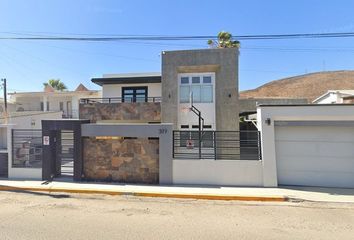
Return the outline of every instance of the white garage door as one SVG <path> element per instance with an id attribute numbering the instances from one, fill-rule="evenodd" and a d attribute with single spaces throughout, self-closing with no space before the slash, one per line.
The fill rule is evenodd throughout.
<path id="1" fill-rule="evenodd" d="M 320 186 L 327 187 L 345 187 L 354 188 L 354 127 L 322 126 L 275 126 L 276 152 L 278 183 L 280 185 Z"/>

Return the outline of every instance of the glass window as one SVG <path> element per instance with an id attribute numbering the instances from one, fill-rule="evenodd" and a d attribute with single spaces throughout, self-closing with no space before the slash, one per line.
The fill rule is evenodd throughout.
<path id="1" fill-rule="evenodd" d="M 181 77 L 181 84 L 189 84 L 189 77 Z"/>
<path id="2" fill-rule="evenodd" d="M 145 94 L 146 90 L 144 89 L 137 89 L 136 92 L 138 94 Z"/>
<path id="3" fill-rule="evenodd" d="M 212 82 L 211 76 L 204 76 L 203 79 L 203 83 L 206 84 L 211 84 Z"/>
<path id="4" fill-rule="evenodd" d="M 122 89 L 122 101 L 125 102 L 146 102 L 147 100 L 147 87 L 127 87 Z"/>
<path id="5" fill-rule="evenodd" d="M 192 77 L 192 84 L 200 84 L 200 77 L 199 76 L 197 77 Z"/>
<path id="6" fill-rule="evenodd" d="M 125 94 L 124 97 L 124 102 L 133 102 L 133 95 Z"/>
<path id="7" fill-rule="evenodd" d="M 204 75 L 200 74 L 202 75 L 197 75 L 185 76 L 180 78 L 181 83 L 180 86 L 180 102 L 183 103 L 189 102 L 189 94 L 193 94 L 193 102 L 198 103 L 209 103 L 213 102 L 213 80 L 211 75 Z M 184 86 L 185 88 L 181 87 Z"/>
<path id="8" fill-rule="evenodd" d="M 201 102 L 206 102 L 208 103 L 213 102 L 213 90 L 212 85 L 202 85 L 201 88 Z"/>
<path id="9" fill-rule="evenodd" d="M 180 86 L 180 102 L 183 103 L 187 103 L 191 100 L 189 99 L 190 97 L 190 86 L 188 85 L 184 85 L 186 86 Z"/>
<path id="10" fill-rule="evenodd" d="M 201 102 L 201 90 L 200 85 L 192 85 L 193 103 L 194 102 L 198 103 Z"/>

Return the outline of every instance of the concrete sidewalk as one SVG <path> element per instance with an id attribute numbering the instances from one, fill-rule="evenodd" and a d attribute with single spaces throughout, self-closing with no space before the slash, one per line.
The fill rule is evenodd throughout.
<path id="1" fill-rule="evenodd" d="M 32 191 L 55 192 L 78 193 L 98 194 L 121 195 L 127 195 L 153 197 L 182 198 L 220 200 L 262 201 L 275 201 L 279 202 L 291 200 L 299 200 L 325 202 L 333 202 L 354 203 L 354 189 L 323 188 L 305 187 L 290 187 L 268 188 L 225 187 L 211 186 L 167 186 L 145 185 L 122 184 L 104 183 L 68 182 L 62 181 L 44 182 L 42 181 L 0 180 L 0 191 Z"/>

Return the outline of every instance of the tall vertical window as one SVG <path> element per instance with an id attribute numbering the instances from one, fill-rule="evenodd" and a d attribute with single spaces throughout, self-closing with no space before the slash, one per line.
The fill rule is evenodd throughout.
<path id="1" fill-rule="evenodd" d="M 192 74 L 194 75 L 188 76 L 184 76 L 180 77 L 180 103 L 187 103 L 190 101 L 190 97 L 192 94 L 193 98 L 193 102 L 196 103 L 212 103 L 213 101 L 213 80 L 211 75 L 204 74 L 196 75 Z"/>

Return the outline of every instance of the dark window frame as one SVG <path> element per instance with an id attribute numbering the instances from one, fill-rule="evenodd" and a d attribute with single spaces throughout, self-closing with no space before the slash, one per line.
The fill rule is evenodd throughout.
<path id="1" fill-rule="evenodd" d="M 130 102 L 138 102 L 140 101 L 136 101 L 138 100 L 136 99 L 141 97 L 139 96 L 143 94 L 137 94 L 137 90 L 141 90 L 144 89 L 145 91 L 144 98 L 145 96 L 145 102 L 148 102 L 148 87 L 146 86 L 137 86 L 135 87 L 122 87 L 121 94 L 122 98 L 122 102 L 125 102 L 126 99 L 125 95 L 132 95 L 130 94 L 125 94 L 125 91 L 130 90 L 134 91 L 133 92 L 132 94 L 133 96 Z M 143 98 L 142 96 L 141 98 Z M 129 102 L 128 100 L 127 102 Z"/>

